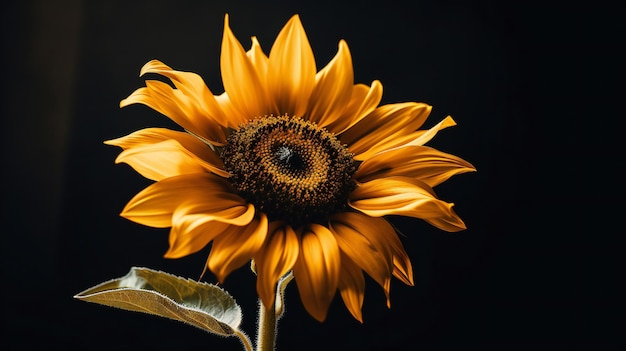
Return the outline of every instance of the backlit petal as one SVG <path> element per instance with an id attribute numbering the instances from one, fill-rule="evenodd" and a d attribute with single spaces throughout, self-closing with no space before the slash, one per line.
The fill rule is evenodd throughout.
<path id="1" fill-rule="evenodd" d="M 258 76 L 261 82 L 263 83 L 267 81 L 267 68 L 269 60 L 267 56 L 263 51 L 257 38 L 254 35 L 251 39 L 252 43 L 251 49 L 246 52 L 247 55 L 253 65 Z"/>
<path id="2" fill-rule="evenodd" d="M 179 225 L 172 227 L 169 236 L 169 247 L 164 256 L 166 258 L 180 258 L 197 252 L 204 248 L 211 241 L 232 225 L 209 220 L 200 216 L 196 216 L 194 220 L 179 221 Z"/>
<path id="3" fill-rule="evenodd" d="M 264 84 L 262 84 L 254 66 L 241 44 L 234 36 L 229 26 L 229 18 L 226 14 L 224 24 L 224 30 L 221 50 L 220 63 L 223 84 L 226 91 L 235 108 L 242 114 L 238 120 L 243 120 L 269 114 L 268 101 Z"/>
<path id="4" fill-rule="evenodd" d="M 254 258 L 256 265 L 256 271 L 258 276 L 256 285 L 259 296 L 266 306 L 273 306 L 276 294 L 276 287 L 278 280 L 292 270 L 298 256 L 299 250 L 299 243 L 295 232 L 290 226 L 282 222 L 270 222 L 268 232 L 268 237 L 264 245 Z"/>
<path id="5" fill-rule="evenodd" d="M 343 133 L 340 137 L 341 141 L 347 144 L 351 152 L 355 154 L 355 159 L 362 160 L 388 148 L 399 145 L 406 138 L 414 132 L 424 123 L 430 112 L 431 106 L 421 103 L 408 102 L 384 105 L 377 108 L 357 123 Z"/>
<path id="6" fill-rule="evenodd" d="M 336 134 L 340 134 L 347 130 L 373 111 L 380 102 L 382 97 L 382 84 L 377 80 L 375 80 L 370 87 L 363 84 L 358 84 L 353 87 L 352 95 L 349 103 L 341 116 L 325 127 L 330 131 Z"/>
<path id="7" fill-rule="evenodd" d="M 246 203 L 229 189 L 227 181 L 217 176 L 207 173 L 198 173 L 175 176 L 163 179 L 149 186 L 133 197 L 122 211 L 121 216 L 141 224 L 154 227 L 172 227 L 172 217 L 175 211 L 181 206 L 189 206 L 194 203 L 203 208 L 212 208 L 217 212 L 222 209 Z"/>
<path id="8" fill-rule="evenodd" d="M 402 176 L 420 179 L 420 180 L 433 187 L 445 181 L 454 175 L 472 171 L 476 169 L 468 162 L 456 156 L 425 146 L 407 146 L 388 151 L 384 151 L 364 160 L 355 174 L 355 178 L 360 182 L 364 182 L 378 178 L 385 178 L 395 176 Z"/>
<path id="9" fill-rule="evenodd" d="M 118 146 L 125 150 L 116 158 L 116 163 L 127 163 L 146 178 L 158 181 L 164 178 L 182 174 L 209 171 L 224 177 L 228 177 L 229 173 L 225 171 L 223 163 L 219 156 L 204 143 L 188 133 L 175 131 L 163 128 L 146 128 L 117 139 L 105 141 L 106 144 Z"/>
<path id="10" fill-rule="evenodd" d="M 217 277 L 220 282 L 224 282 L 225 278 L 233 271 L 252 259 L 252 258 L 262 246 L 266 238 L 268 230 L 268 221 L 265 214 L 260 213 L 254 220 L 244 227 L 231 225 L 214 240 L 207 262 L 208 267 Z"/>
<path id="11" fill-rule="evenodd" d="M 383 218 L 373 218 L 357 213 L 346 212 L 332 217 L 330 221 L 330 228 L 336 239 L 341 251 L 347 255 L 362 269 L 383 287 L 391 275 L 393 263 L 392 262 L 393 258 L 391 248 L 385 237 L 389 234 L 383 232 L 391 230 L 395 234 L 393 229 Z"/>
<path id="12" fill-rule="evenodd" d="M 351 56 L 347 44 L 342 40 L 339 44 L 338 52 L 328 65 L 318 72 L 316 76 L 316 83 L 309 102 L 308 117 L 309 120 L 316 123 L 320 128 L 324 127 L 336 121 L 343 112 L 350 100 L 354 80 Z"/>
<path id="13" fill-rule="evenodd" d="M 278 35 L 270 51 L 267 76 L 268 93 L 274 100 L 275 108 L 273 112 L 280 115 L 287 114 L 300 117 L 306 115 L 308 102 L 315 84 L 316 66 L 314 56 L 307 37 L 298 15 L 294 15 L 283 28 Z"/>
<path id="14" fill-rule="evenodd" d="M 362 312 L 362 307 L 364 298 L 365 280 L 361 268 L 356 264 L 346 255 L 342 253 L 341 256 L 341 263 L 340 276 L 338 286 L 342 299 L 345 305 L 355 319 L 363 323 Z"/>
<path id="15" fill-rule="evenodd" d="M 159 74 L 171 79 L 177 89 L 192 100 L 194 104 L 200 108 L 207 120 L 205 123 L 217 123 L 223 126 L 228 126 L 226 122 L 227 116 L 223 112 L 215 100 L 213 93 L 209 89 L 202 78 L 195 73 L 174 70 L 160 61 L 156 60 L 151 60 L 141 69 L 140 76 L 150 73 Z"/>
<path id="16" fill-rule="evenodd" d="M 182 127 L 216 145 L 223 145 L 226 141 L 226 133 L 223 127 L 216 123 L 210 123 L 211 121 L 207 116 L 206 112 L 202 111 L 193 99 L 185 95 L 179 89 L 174 89 L 166 83 L 154 80 L 146 80 L 146 87 L 140 88 L 136 90 L 129 96 L 120 102 L 120 107 L 124 107 L 132 104 L 139 103 L 143 104 L 159 112 L 168 117 Z"/>
<path id="17" fill-rule="evenodd" d="M 327 314 L 328 308 L 337 288 L 340 268 L 340 252 L 334 236 L 326 227 L 316 224 L 312 224 L 300 234 L 300 253 L 293 270 L 299 293 L 305 308 L 317 321 L 323 321 Z"/>
<path id="18" fill-rule="evenodd" d="M 222 109 L 227 115 L 232 117 L 228 118 L 229 127 L 235 130 L 239 128 L 240 124 L 245 123 L 249 117 L 242 114 L 236 109 L 229 97 L 227 93 L 223 93 L 217 96 L 216 95 L 216 100 Z"/>
<path id="19" fill-rule="evenodd" d="M 405 177 L 390 177 L 392 178 L 377 179 L 361 184 L 350 195 L 349 205 L 355 209 L 373 217 L 378 217 L 388 215 L 401 215 L 423 219 L 441 229 L 452 232 L 466 229 L 465 225 L 452 209 L 453 204 L 437 199 L 430 186 L 416 179 Z"/>

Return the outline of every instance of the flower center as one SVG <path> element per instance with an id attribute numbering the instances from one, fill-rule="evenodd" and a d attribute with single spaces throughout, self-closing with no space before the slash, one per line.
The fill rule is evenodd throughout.
<path id="1" fill-rule="evenodd" d="M 331 133 L 311 122 L 285 115 L 283 116 L 267 116 L 252 120 L 242 125 L 228 137 L 227 144 L 222 151 L 222 156 L 226 169 L 232 175 L 229 179 L 240 195 L 268 215 L 270 220 L 284 220 L 296 227 L 309 222 L 323 222 L 333 213 L 345 208 L 349 194 L 353 191 L 356 185 L 352 177 L 356 169 L 354 157 L 343 144 Z"/>

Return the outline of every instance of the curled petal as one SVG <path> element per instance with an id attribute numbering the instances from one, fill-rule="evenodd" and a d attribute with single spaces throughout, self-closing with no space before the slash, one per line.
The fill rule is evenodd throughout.
<path id="1" fill-rule="evenodd" d="M 190 99 L 197 106 L 204 112 L 204 117 L 210 120 L 204 123 L 212 123 L 214 122 L 226 127 L 224 123 L 226 117 L 220 107 L 217 103 L 213 94 L 208 88 L 203 80 L 198 74 L 191 72 L 178 71 L 171 68 L 158 60 L 151 60 L 141 68 L 140 76 L 150 73 L 159 74 L 171 79 L 177 89 Z"/>
<path id="2" fill-rule="evenodd" d="M 340 276 L 338 286 L 342 299 L 345 305 L 354 318 L 363 324 L 362 313 L 362 307 L 364 299 L 365 280 L 361 268 L 356 264 L 346 255 L 342 253 L 341 258 L 341 263 Z"/>
<path id="3" fill-rule="evenodd" d="M 211 271 L 215 273 L 219 281 L 223 282 L 230 273 L 252 259 L 252 258 L 262 246 L 267 236 L 268 230 L 268 221 L 265 214 L 259 213 L 257 217 L 247 225 L 243 226 L 238 226 L 232 225 L 226 228 L 214 241 L 207 262 L 207 266 Z"/>
<path id="4" fill-rule="evenodd" d="M 229 26 L 229 18 L 226 14 L 224 24 L 224 30 L 222 44 L 222 50 L 220 58 L 220 64 L 224 88 L 233 104 L 236 109 L 241 113 L 240 118 L 235 119 L 244 121 L 248 118 L 252 118 L 268 114 L 267 98 L 265 86 L 261 81 L 253 64 L 240 43 L 235 37 Z M 230 119 L 236 116 L 229 116 Z"/>
<path id="5" fill-rule="evenodd" d="M 201 141 L 188 133 L 161 128 L 146 128 L 117 139 L 105 141 L 106 144 L 118 146 L 125 150 L 116 158 L 116 163 L 127 163 L 146 178 L 157 181 L 165 178 L 182 174 L 203 172 L 208 171 L 224 177 L 230 177 L 229 173 L 224 170 L 223 162 L 217 154 Z"/>
<path id="6" fill-rule="evenodd" d="M 316 123 L 321 128 L 333 123 L 339 118 L 350 101 L 354 77 L 353 74 L 352 61 L 348 47 L 345 41 L 340 40 L 338 52 L 328 65 L 318 72 L 316 76 L 316 83 L 310 98 L 308 113 L 309 120 Z"/>
<path id="7" fill-rule="evenodd" d="M 236 195 L 232 193 L 226 180 L 220 177 L 207 173 L 196 173 L 176 176 L 163 179 L 149 186 L 133 197 L 122 211 L 121 216 L 138 223 L 149 226 L 163 228 L 172 226 L 172 217 L 177 209 L 181 206 L 190 206 L 195 203 L 197 207 L 208 208 L 215 212 L 236 206 L 246 206 L 245 201 Z M 209 214 L 208 210 L 202 214 Z"/>
<path id="8" fill-rule="evenodd" d="M 295 232 L 290 226 L 282 222 L 270 222 L 268 232 L 268 238 L 263 246 L 257 253 L 254 258 L 256 265 L 256 271 L 258 276 L 256 285 L 259 296 L 266 306 L 273 306 L 276 294 L 276 288 L 278 280 L 292 270 L 298 256 L 299 250 L 299 243 Z"/>
<path id="9" fill-rule="evenodd" d="M 120 107 L 124 107 L 132 104 L 139 103 L 143 104 L 159 112 L 168 117 L 185 129 L 216 145 L 224 145 L 226 141 L 226 133 L 223 127 L 217 123 L 213 123 L 208 119 L 207 115 L 193 99 L 185 95 L 179 89 L 173 89 L 169 84 L 154 80 L 146 80 L 146 87 L 140 88 L 136 90 L 129 96 L 120 102 Z"/>
<path id="10" fill-rule="evenodd" d="M 433 187 L 445 181 L 454 175 L 467 172 L 475 171 L 475 168 L 468 162 L 456 156 L 442 152 L 432 148 L 424 146 L 407 146 L 403 147 L 381 152 L 363 161 L 356 173 L 355 178 L 360 182 L 366 182 L 373 179 L 400 176 L 415 178 L 420 179 L 431 187 Z"/>
<path id="11" fill-rule="evenodd" d="M 350 195 L 349 206 L 370 216 L 377 217 L 388 215 L 399 215 L 420 218 L 441 229 L 452 232 L 466 229 L 465 225 L 452 209 L 453 204 L 437 199 L 431 188 L 426 184 L 414 178 L 400 177 L 390 177 L 392 178 L 377 179 L 361 184 Z"/>
<path id="12" fill-rule="evenodd" d="M 321 322 L 326 318 L 328 308 L 337 288 L 340 268 L 340 252 L 333 234 L 326 227 L 316 224 L 312 224 L 300 234 L 300 252 L 293 270 L 299 293 L 305 308 L 314 318 Z"/>
<path id="13" fill-rule="evenodd" d="M 307 37 L 298 15 L 294 15 L 280 31 L 270 51 L 267 76 L 268 95 L 274 98 L 275 108 L 272 112 L 279 115 L 286 114 L 299 117 L 305 116 L 310 95 L 315 85 L 316 66 L 314 56 Z"/>
<path id="14" fill-rule="evenodd" d="M 406 142 L 416 137 L 412 134 L 424 123 L 430 113 L 432 107 L 423 103 L 407 102 L 380 106 L 343 133 L 340 137 L 341 141 L 347 144 L 351 152 L 355 154 L 355 159 L 359 160 L 363 160 L 379 152 Z"/>

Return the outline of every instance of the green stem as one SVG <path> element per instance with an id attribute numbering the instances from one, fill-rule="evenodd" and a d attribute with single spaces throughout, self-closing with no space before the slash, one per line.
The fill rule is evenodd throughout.
<path id="1" fill-rule="evenodd" d="M 257 351 L 275 351 L 275 341 L 277 330 L 277 321 L 275 308 L 275 304 L 268 308 L 266 308 L 262 301 L 259 299 L 258 333 L 257 336 Z"/>

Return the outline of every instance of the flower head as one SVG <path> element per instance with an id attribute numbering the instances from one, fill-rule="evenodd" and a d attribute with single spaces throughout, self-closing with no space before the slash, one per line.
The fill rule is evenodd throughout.
<path id="1" fill-rule="evenodd" d="M 170 79 L 173 85 L 155 80 L 146 80 L 146 86 L 138 89 L 120 103 L 121 107 L 137 103 L 146 105 L 170 118 L 184 129 L 147 128 L 105 143 L 123 148 L 116 161 L 127 163 L 143 176 L 156 181 L 132 198 L 120 214 L 125 218 L 152 227 L 170 228 L 168 258 L 177 258 L 197 252 L 212 242 L 206 266 L 221 282 L 234 270 L 254 259 L 256 267 L 258 295 L 267 307 L 274 303 L 277 281 L 292 271 L 305 309 L 317 320 L 324 321 L 330 303 L 338 290 L 352 316 L 361 321 L 366 272 L 384 288 L 388 305 L 391 276 L 409 285 L 413 284 L 411 263 L 395 230 L 383 216 L 398 215 L 419 218 L 445 231 L 458 231 L 466 227 L 453 210 L 453 204 L 438 199 L 432 189 L 453 175 L 476 170 L 471 164 L 459 158 L 424 145 L 440 130 L 455 124 L 449 116 L 430 129 L 419 130 L 432 109 L 425 103 L 409 102 L 379 105 L 382 95 L 382 84 L 376 80 L 369 85 L 354 83 L 351 55 L 344 40 L 339 42 L 337 55 L 318 72 L 315 59 L 299 17 L 295 15 L 283 26 L 267 56 L 254 36 L 247 52 L 232 33 L 226 15 L 220 62 L 224 93 L 215 96 L 197 74 L 175 70 L 156 60 L 147 62 L 140 74 L 158 74 Z"/>

